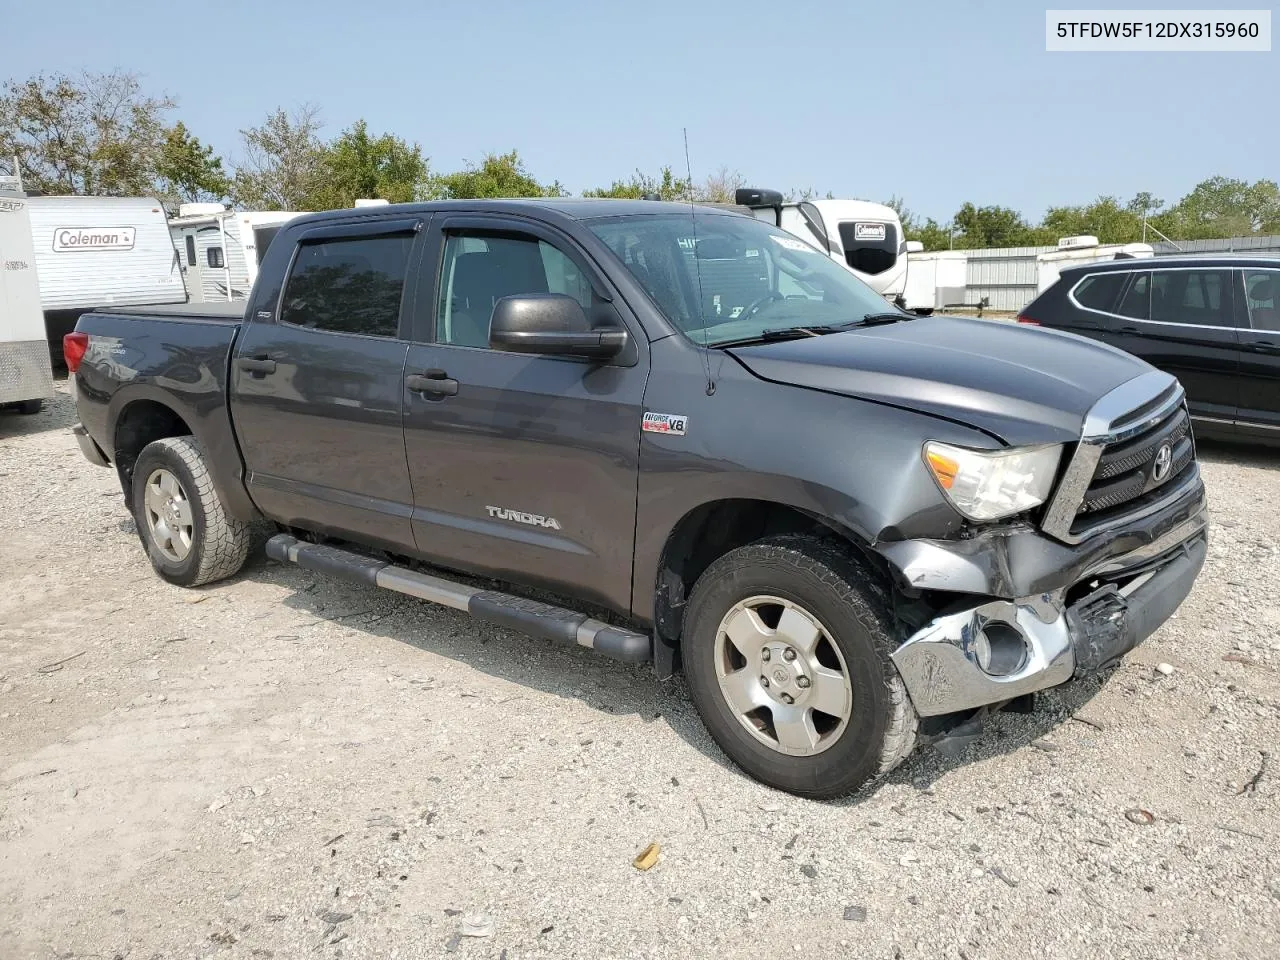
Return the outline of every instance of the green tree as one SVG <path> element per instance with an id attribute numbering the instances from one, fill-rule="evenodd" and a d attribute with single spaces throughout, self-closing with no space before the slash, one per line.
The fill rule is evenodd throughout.
<path id="1" fill-rule="evenodd" d="M 696 199 L 710 203 L 734 203 L 736 191 L 744 185 L 744 179 L 741 174 L 722 166 L 716 173 L 709 175 L 702 185 L 696 189 Z"/>
<path id="2" fill-rule="evenodd" d="M 166 131 L 156 164 L 157 187 L 162 197 L 172 203 L 203 201 L 222 201 L 231 192 L 231 184 L 220 157 L 215 155 L 212 147 L 202 144 L 180 121 Z"/>
<path id="3" fill-rule="evenodd" d="M 409 145 L 406 141 L 389 133 L 374 137 L 369 134 L 366 123 L 362 118 L 322 150 L 321 175 L 324 183 L 318 190 L 318 209 L 352 207 L 357 199 L 366 198 L 384 199 L 395 204 L 423 198 L 427 193 L 429 186 L 428 162 L 418 144 Z"/>
<path id="4" fill-rule="evenodd" d="M 487 154 L 479 165 L 470 164 L 463 170 L 433 178 L 429 189 L 433 195 L 446 199 L 542 197 L 547 196 L 565 196 L 565 190 L 558 180 L 549 185 L 540 184 L 527 170 L 515 149 L 505 154 Z"/>
<path id="5" fill-rule="evenodd" d="M 1096 236 L 1101 243 L 1126 243 L 1141 240 L 1142 232 L 1140 206 L 1135 213 L 1135 202 L 1149 202 L 1151 198 L 1148 194 L 1145 199 L 1140 198 L 1123 205 L 1115 197 L 1103 196 L 1084 206 L 1050 208 L 1043 218 L 1040 231 L 1044 236 L 1046 243 L 1056 243 L 1058 239 L 1069 236 L 1090 235 Z"/>
<path id="6" fill-rule="evenodd" d="M 1216 176 L 1203 181 L 1167 211 L 1152 219 L 1159 229 L 1174 239 L 1194 239 L 1219 238 L 1280 231 L 1280 190 L 1274 180 L 1260 180 L 1250 184 L 1245 180 Z"/>
<path id="7" fill-rule="evenodd" d="M 650 194 L 658 194 L 661 200 L 687 200 L 692 194 L 691 182 L 686 178 L 678 178 L 674 174 L 670 166 L 662 167 L 657 178 L 638 171 L 627 181 L 614 181 L 609 188 L 597 188 L 585 191 L 583 196 L 601 198 L 638 199 Z"/>
<path id="8" fill-rule="evenodd" d="M 166 137 L 162 118 L 176 105 L 174 99 L 144 94 L 138 74 L 118 72 L 41 75 L 22 81 L 7 81 L 0 96 L 0 157 L 17 156 L 24 185 L 48 193 L 87 195 L 136 195 L 154 192 L 156 167 Z"/>
<path id="9" fill-rule="evenodd" d="M 952 219 L 956 230 L 955 247 L 967 249 L 1032 245 L 1040 239 L 1018 212 L 1010 208 L 995 206 L 976 207 L 973 203 L 965 203 Z"/>
<path id="10" fill-rule="evenodd" d="M 245 156 L 236 169 L 231 192 L 236 205 L 246 209 L 298 211 L 324 209 L 325 171 L 326 150 L 318 135 L 322 125 L 317 107 L 306 103 L 290 113 L 279 107 L 259 126 L 242 130 Z"/>

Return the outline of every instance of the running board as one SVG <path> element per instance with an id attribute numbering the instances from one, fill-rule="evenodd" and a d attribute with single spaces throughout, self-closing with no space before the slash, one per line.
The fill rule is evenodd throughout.
<path id="1" fill-rule="evenodd" d="M 616 627 L 571 610 L 512 595 L 470 586 L 425 574 L 351 551 L 302 541 L 288 534 L 277 534 L 266 543 L 268 558 L 357 583 L 376 586 L 463 611 L 480 620 L 546 639 L 584 646 L 613 659 L 631 662 L 646 662 L 652 659 L 651 639 L 647 636 L 624 628 Z"/>

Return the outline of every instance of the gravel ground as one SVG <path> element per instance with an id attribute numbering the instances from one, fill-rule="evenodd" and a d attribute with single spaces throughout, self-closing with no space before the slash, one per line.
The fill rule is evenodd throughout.
<path id="1" fill-rule="evenodd" d="M 1280 608 L 1271 602 L 1280 592 L 1280 454 L 1212 446 L 1202 451 L 1214 516 L 1210 556 L 1199 585 L 1175 618 L 1110 676 L 1044 698 L 1033 716 L 1001 715 L 979 744 L 955 760 L 924 749 L 875 791 L 837 803 L 809 802 L 765 789 L 736 772 L 704 734 L 681 681 L 658 684 L 648 672 L 469 621 L 455 612 L 255 559 L 240 578 L 197 592 L 169 587 L 151 574 L 111 473 L 83 461 L 67 429 L 75 415 L 63 382 L 57 402 L 37 417 L 0 416 L 0 958 L 350 957 L 601 958 L 682 957 L 1069 958 L 1272 957 L 1280 955 Z M 473 911 L 493 917 L 490 937 L 457 937 Z M 658 865 L 642 873 L 631 862 L 650 842 L 662 845 Z M 1125 813 L 1141 809 L 1155 820 L 1133 823 Z"/>

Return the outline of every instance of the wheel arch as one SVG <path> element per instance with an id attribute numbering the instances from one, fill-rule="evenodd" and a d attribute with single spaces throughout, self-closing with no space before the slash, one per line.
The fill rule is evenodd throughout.
<path id="1" fill-rule="evenodd" d="M 251 522 L 261 518 L 244 485 L 238 445 L 233 435 L 224 395 L 220 392 L 197 403 L 184 403 L 185 396 L 172 394 L 147 383 L 121 388 L 111 399 L 105 438 L 112 448 L 109 452 L 127 502 L 131 502 L 133 471 L 137 457 L 148 443 L 164 438 L 188 435 L 193 436 L 203 449 L 213 484 L 229 515 L 243 522 Z"/>
<path id="2" fill-rule="evenodd" d="M 783 534 L 808 534 L 842 544 L 887 582 L 889 575 L 884 563 L 857 534 L 815 513 L 777 501 L 749 498 L 727 498 L 702 503 L 688 510 L 670 531 L 661 552 L 654 586 L 653 619 L 655 663 L 661 676 L 671 675 L 677 665 L 684 609 L 693 584 L 715 560 L 732 550 L 756 541 Z"/>
<path id="3" fill-rule="evenodd" d="M 193 434 L 193 430 L 183 417 L 169 406 L 155 399 L 140 397 L 131 400 L 121 407 L 114 421 L 111 433 L 112 457 L 125 496 L 131 500 L 133 472 L 138 457 L 146 446 L 156 440 Z"/>

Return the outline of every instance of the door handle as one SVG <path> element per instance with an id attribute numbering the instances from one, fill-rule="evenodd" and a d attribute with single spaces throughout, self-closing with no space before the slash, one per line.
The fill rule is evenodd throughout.
<path id="1" fill-rule="evenodd" d="M 252 357 L 241 357 L 236 360 L 238 368 L 244 371 L 255 374 L 263 374 L 274 373 L 278 367 L 276 361 L 264 355 Z"/>
<path id="2" fill-rule="evenodd" d="M 1247 342 L 1246 346 L 1251 348 L 1256 352 L 1270 354 L 1275 354 L 1280 353 L 1280 344 L 1270 341 L 1259 340 Z"/>
<path id="3" fill-rule="evenodd" d="M 1138 328 L 1131 326 L 1123 326 L 1118 329 L 1118 333 L 1129 335 L 1135 335 L 1139 333 Z"/>
<path id="4" fill-rule="evenodd" d="M 456 396 L 459 388 L 458 380 L 447 377 L 446 371 L 436 368 L 426 370 L 423 374 L 412 374 L 405 377 L 405 383 L 408 389 L 415 392 L 439 396 Z"/>

